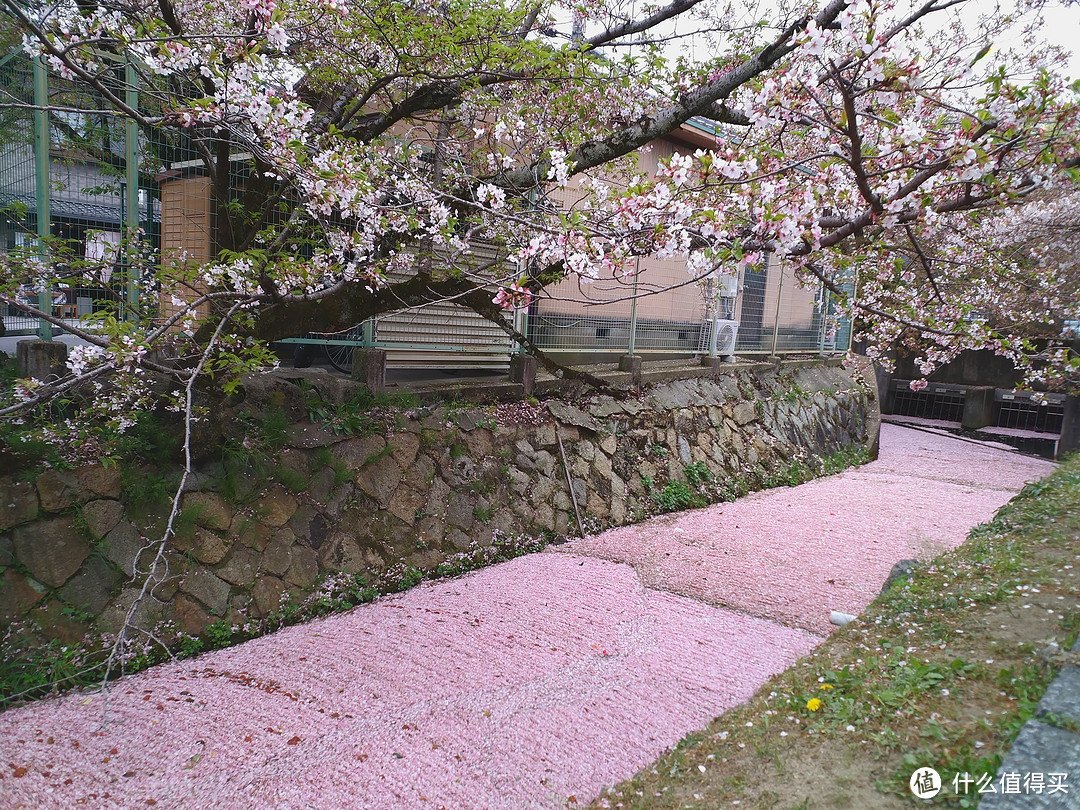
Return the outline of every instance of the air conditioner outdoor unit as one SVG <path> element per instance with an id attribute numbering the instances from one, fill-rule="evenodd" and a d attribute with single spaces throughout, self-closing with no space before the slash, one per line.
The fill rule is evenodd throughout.
<path id="1" fill-rule="evenodd" d="M 717 355 L 728 357 L 734 356 L 738 326 L 738 321 L 718 318 L 712 320 L 711 346 L 707 343 L 701 349 L 708 354 L 712 350 Z M 704 330 L 707 337 L 709 330 Z"/>

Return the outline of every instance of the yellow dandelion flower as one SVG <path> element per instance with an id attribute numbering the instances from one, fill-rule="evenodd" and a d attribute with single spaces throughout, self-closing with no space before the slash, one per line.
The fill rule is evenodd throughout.
<path id="1" fill-rule="evenodd" d="M 806 705 L 807 709 L 812 712 L 816 712 L 823 706 L 823 702 L 817 698 L 811 698 Z"/>
<path id="2" fill-rule="evenodd" d="M 825 683 L 824 683 L 819 686 L 819 689 L 824 691 L 831 690 L 834 688 L 831 684 Z"/>

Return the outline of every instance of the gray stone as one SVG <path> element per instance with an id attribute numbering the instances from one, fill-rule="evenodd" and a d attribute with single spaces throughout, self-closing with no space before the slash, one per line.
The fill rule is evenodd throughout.
<path id="1" fill-rule="evenodd" d="M 198 602 L 180 593 L 174 600 L 176 621 L 180 630 L 191 635 L 200 635 L 211 622 L 211 617 Z"/>
<path id="2" fill-rule="evenodd" d="M 298 448 L 311 449 L 331 445 L 338 439 L 333 433 L 318 425 L 294 425 L 290 428 L 288 441 L 289 445 Z"/>
<path id="3" fill-rule="evenodd" d="M 606 456 L 598 453 L 594 460 L 593 466 L 595 475 L 600 481 L 609 482 L 612 476 L 613 472 L 610 459 Z"/>
<path id="4" fill-rule="evenodd" d="M 596 418 L 579 409 L 556 400 L 551 400 L 546 403 L 549 410 L 558 423 L 571 425 L 598 433 L 603 433 L 603 426 Z"/>
<path id="5" fill-rule="evenodd" d="M 35 579 L 52 587 L 59 587 L 77 572 L 89 553 L 91 547 L 67 516 L 18 526 L 13 532 L 13 543 L 16 557 L 28 570 Z"/>
<path id="6" fill-rule="evenodd" d="M 392 437 L 389 441 L 393 458 L 402 469 L 407 469 L 416 458 L 420 443 L 419 438 L 413 433 L 399 433 Z"/>
<path id="7" fill-rule="evenodd" d="M 620 403 L 608 397 L 603 397 L 589 408 L 589 413 L 601 419 L 605 419 L 617 414 L 623 414 L 624 411 Z"/>
<path id="8" fill-rule="evenodd" d="M 114 468 L 106 468 L 99 465 L 90 465 L 70 470 L 48 470 L 37 479 L 37 487 L 41 508 L 47 511 L 56 511 L 97 498 L 118 498 L 121 490 L 119 471 Z"/>
<path id="9" fill-rule="evenodd" d="M 184 494 L 181 504 L 181 509 L 189 511 L 194 517 L 194 521 L 197 525 L 214 530 L 225 530 L 229 528 L 233 519 L 233 511 L 220 495 L 210 492 L 189 492 Z"/>
<path id="10" fill-rule="evenodd" d="M 676 433 L 681 435 L 691 433 L 695 430 L 694 413 L 691 409 L 686 408 L 678 410 L 673 416 L 673 422 Z"/>
<path id="11" fill-rule="evenodd" d="M 553 504 L 557 510 L 568 511 L 572 508 L 572 502 L 570 496 L 566 490 L 560 489 L 555 492 L 553 500 Z"/>
<path id="12" fill-rule="evenodd" d="M 89 628 L 88 625 L 70 616 L 66 606 L 58 600 L 51 600 L 46 603 L 35 608 L 33 614 L 34 621 L 39 624 L 47 636 L 57 640 L 66 645 L 76 644 L 84 639 Z"/>
<path id="13" fill-rule="evenodd" d="M 447 509 L 447 502 L 451 491 L 449 486 L 440 478 L 436 478 L 432 483 L 428 490 L 428 497 L 424 509 L 426 515 L 433 517 L 440 517 L 445 516 Z"/>
<path id="14" fill-rule="evenodd" d="M 1068 665 L 1061 669 L 1057 676 L 1047 689 L 1039 703 L 1036 710 L 1036 716 L 1041 718 L 1049 715 L 1070 721 L 1074 724 L 1080 724 L 1080 666 Z"/>
<path id="15" fill-rule="evenodd" d="M 512 510 L 508 508 L 504 508 L 496 511 L 490 523 L 491 529 L 503 535 L 511 535 L 517 533 L 519 528 L 519 524 Z"/>
<path id="16" fill-rule="evenodd" d="M 473 513 L 477 506 L 476 499 L 464 493 L 457 492 L 450 495 L 447 513 L 447 523 L 468 530 L 474 521 Z"/>
<path id="17" fill-rule="evenodd" d="M 230 529 L 230 534 L 246 547 L 259 551 L 263 550 L 269 541 L 270 533 L 270 528 L 250 515 L 238 514 L 233 519 Z"/>
<path id="18" fill-rule="evenodd" d="M 180 591 L 189 595 L 196 599 L 212 613 L 216 615 L 223 615 L 226 609 L 231 588 L 229 584 L 220 579 L 207 569 L 197 568 L 186 576 L 180 587 Z"/>
<path id="19" fill-rule="evenodd" d="M 678 453 L 680 460 L 684 466 L 692 463 L 691 449 L 689 443 L 684 436 L 679 435 L 677 438 Z"/>
<path id="20" fill-rule="evenodd" d="M 379 504 L 380 508 L 387 508 L 390 500 L 401 479 L 402 469 L 391 455 L 389 455 L 365 466 L 356 473 L 355 481 L 358 487 Z"/>
<path id="21" fill-rule="evenodd" d="M 581 478 L 573 478 L 572 481 L 573 492 L 579 508 L 583 507 L 586 501 L 588 493 L 587 482 Z"/>
<path id="22" fill-rule="evenodd" d="M 98 614 L 107 606 L 114 591 L 123 579 L 121 573 L 99 556 L 93 554 L 85 562 L 78 573 L 70 579 L 59 591 L 60 596 L 73 606 L 87 610 L 91 614 Z"/>
<path id="23" fill-rule="evenodd" d="M 620 492 L 613 492 L 610 510 L 610 518 L 613 524 L 618 525 L 622 525 L 626 523 L 627 515 L 626 501 Z"/>
<path id="24" fill-rule="evenodd" d="M 39 503 L 37 491 L 33 484 L 21 482 L 0 483 L 0 532 L 22 523 L 29 522 L 37 516 Z"/>
<path id="25" fill-rule="evenodd" d="M 335 473 L 332 467 L 327 467 L 314 473 L 308 485 L 308 494 L 316 503 L 325 504 L 329 499 L 334 486 L 335 477 Z"/>
<path id="26" fill-rule="evenodd" d="M 736 404 L 733 410 L 733 418 L 737 425 L 741 426 L 757 420 L 759 417 L 756 408 L 756 402 L 743 401 Z"/>
<path id="27" fill-rule="evenodd" d="M 0 569 L 12 565 L 15 561 L 15 555 L 13 537 L 10 533 L 0 533 Z"/>
<path id="28" fill-rule="evenodd" d="M 141 594 L 141 588 L 132 587 L 124 590 L 113 604 L 107 607 L 98 620 L 98 629 L 106 633 L 117 633 L 124 625 L 131 607 Z M 171 606 L 167 606 L 150 597 L 141 599 L 131 619 L 131 624 L 138 628 L 149 632 L 154 630 L 165 618 Z"/>
<path id="29" fill-rule="evenodd" d="M 224 562 L 215 569 L 216 575 L 221 579 L 239 587 L 247 587 L 253 584 L 259 569 L 260 557 L 257 553 L 241 545 L 236 545 Z"/>
<path id="30" fill-rule="evenodd" d="M 313 522 L 319 513 L 312 504 L 305 502 L 301 502 L 285 525 L 281 530 L 289 530 L 298 538 L 307 536 L 311 531 Z"/>
<path id="31" fill-rule="evenodd" d="M 528 396 L 532 393 L 535 384 L 537 364 L 536 358 L 525 354 L 518 353 L 511 356 L 509 374 L 510 381 L 521 385 L 521 396 Z"/>
<path id="32" fill-rule="evenodd" d="M 225 557 L 229 550 L 229 544 L 219 536 L 205 529 L 199 529 L 189 538 L 178 537 L 173 541 L 178 551 L 190 554 L 203 563 L 211 565 L 219 563 Z"/>
<path id="33" fill-rule="evenodd" d="M 382 452 L 386 444 L 385 440 L 380 436 L 367 436 L 345 440 L 334 447 L 334 455 L 347 465 L 349 469 L 357 470 L 364 466 L 368 461 Z"/>
<path id="34" fill-rule="evenodd" d="M 436 470 L 434 463 L 425 455 L 419 455 L 406 472 L 402 480 L 406 484 L 419 491 L 423 492 L 431 485 L 435 478 Z"/>
<path id="35" fill-rule="evenodd" d="M 723 413 L 720 408 L 714 405 L 709 405 L 707 409 L 710 423 L 715 427 L 720 427 L 723 423 Z"/>
<path id="36" fill-rule="evenodd" d="M 272 528 L 278 528 L 285 525 L 296 511 L 298 503 L 295 497 L 280 485 L 274 485 L 254 504 L 253 511 L 260 521 Z"/>
<path id="37" fill-rule="evenodd" d="M 275 471 L 289 471 L 292 475 L 292 479 L 285 479 L 293 492 L 306 491 L 311 476 L 311 464 L 309 454 L 305 451 L 292 448 L 285 448 L 278 455 Z"/>
<path id="38" fill-rule="evenodd" d="M 470 537 L 458 528 L 451 528 L 447 532 L 443 542 L 444 548 L 447 544 L 453 549 L 459 551 L 467 551 L 472 544 Z"/>
<path id="39" fill-rule="evenodd" d="M 554 529 L 555 511 L 552 505 L 547 503 L 536 503 L 533 508 L 532 513 L 532 522 L 539 527 L 550 530 Z"/>
<path id="40" fill-rule="evenodd" d="M 417 520 L 418 511 L 422 518 L 423 513 L 422 509 L 426 501 L 427 495 L 406 485 L 401 485 L 396 490 L 390 500 L 387 508 L 391 513 L 410 526 Z"/>
<path id="41" fill-rule="evenodd" d="M 121 521 L 104 539 L 105 556 L 117 565 L 130 577 L 135 576 L 138 561 L 143 551 L 147 548 L 148 542 L 140 534 L 134 525 L 127 521 Z"/>
<path id="42" fill-rule="evenodd" d="M 559 479 L 546 477 L 537 479 L 532 485 L 532 494 L 534 502 L 551 502 L 553 494 L 557 485 L 565 483 L 564 477 L 560 475 Z"/>
<path id="43" fill-rule="evenodd" d="M 4 618 L 13 619 L 40 601 L 45 596 L 45 589 L 39 583 L 37 588 L 22 574 L 12 569 L 8 569 L 0 575 L 0 617 Z"/>
<path id="44" fill-rule="evenodd" d="M 285 575 L 292 563 L 292 549 L 295 539 L 294 533 L 287 528 L 274 533 L 262 555 L 261 564 L 261 570 L 279 577 Z"/>
<path id="45" fill-rule="evenodd" d="M 508 471 L 508 475 L 510 482 L 511 491 L 518 496 L 522 496 L 528 491 L 531 481 L 528 475 L 512 466 Z"/>
<path id="46" fill-rule="evenodd" d="M 596 450 L 595 445 L 591 442 L 587 440 L 581 440 L 575 445 L 574 449 L 575 453 L 587 462 L 591 462 L 595 456 Z"/>
<path id="47" fill-rule="evenodd" d="M 277 610 L 282 605 L 282 595 L 289 591 L 289 586 L 283 581 L 275 577 L 265 576 L 260 578 L 252 589 L 252 596 L 255 615 L 259 617 L 265 616 Z"/>
<path id="48" fill-rule="evenodd" d="M 614 455 L 617 449 L 617 438 L 613 435 L 609 435 L 602 438 L 599 443 L 600 450 L 609 455 Z"/>
<path id="49" fill-rule="evenodd" d="M 93 539 L 101 539 L 111 531 L 117 525 L 124 515 L 124 507 L 119 501 L 111 500 L 94 500 L 86 503 L 82 508 L 81 515 Z"/>
<path id="50" fill-rule="evenodd" d="M 292 562 L 284 577 L 287 582 L 299 588 L 309 588 L 316 582 L 319 572 L 318 561 L 314 551 L 300 546 L 294 546 L 291 551 Z"/>
<path id="51" fill-rule="evenodd" d="M 555 532 L 560 535 L 565 536 L 569 534 L 573 519 L 567 511 L 557 511 L 556 515 Z"/>
<path id="52" fill-rule="evenodd" d="M 350 536 L 338 534 L 330 537 L 319 553 L 320 568 L 324 570 L 343 571 L 347 573 L 360 573 L 368 571 L 381 571 L 386 568 L 387 562 L 379 552 L 368 546 L 361 546 L 357 540 Z"/>
<path id="53" fill-rule="evenodd" d="M 352 379 L 365 385 L 371 392 L 378 392 L 385 389 L 386 364 L 387 353 L 385 349 L 357 347 L 353 349 L 351 375 Z"/>
<path id="54" fill-rule="evenodd" d="M 625 495 L 628 490 L 628 486 L 622 477 L 616 472 L 612 471 L 610 478 L 610 482 L 611 492 L 615 495 Z"/>
<path id="55" fill-rule="evenodd" d="M 67 345 L 59 341 L 32 339 L 20 340 L 16 345 L 16 366 L 21 376 L 44 381 L 63 377 L 66 371 Z"/>
<path id="56" fill-rule="evenodd" d="M 538 447 L 546 447 L 556 445 L 557 441 L 554 422 L 544 422 L 536 426 L 533 432 L 534 440 Z"/>
<path id="57" fill-rule="evenodd" d="M 585 511 L 591 517 L 597 518 L 602 520 L 607 518 L 609 514 L 609 503 L 593 490 L 588 495 Z"/>
<path id="58" fill-rule="evenodd" d="M 541 450 L 536 452 L 533 460 L 538 470 L 544 475 L 550 477 L 555 472 L 555 458 L 551 453 Z"/>
<path id="59" fill-rule="evenodd" d="M 486 429 L 479 428 L 469 432 L 464 435 L 464 440 L 470 455 L 478 459 L 484 458 L 491 455 L 493 449 L 492 436 L 491 432 Z"/>
<path id="60" fill-rule="evenodd" d="M 446 530 L 445 522 L 441 519 L 430 516 L 425 516 L 422 520 L 418 522 L 415 528 L 415 534 L 418 539 L 422 540 L 430 545 L 437 547 L 441 542 Z"/>
<path id="61" fill-rule="evenodd" d="M 882 587 L 881 592 L 883 593 L 889 589 L 896 581 L 910 579 L 915 570 L 919 568 L 921 564 L 918 559 L 904 559 L 897 562 L 892 568 L 888 577 Z"/>
<path id="62" fill-rule="evenodd" d="M 1066 781 L 1070 791 L 1050 793 L 1047 789 L 1040 793 L 1005 794 L 1000 792 L 1000 775 L 1006 773 L 1019 773 L 1021 780 L 1027 773 L 1063 773 L 1074 775 L 1080 772 L 1080 736 L 1030 719 L 1021 729 L 999 769 L 995 784 L 999 792 L 983 794 L 979 803 L 980 810 L 1078 810 L 1080 806 L 1080 794 L 1072 783 Z"/>

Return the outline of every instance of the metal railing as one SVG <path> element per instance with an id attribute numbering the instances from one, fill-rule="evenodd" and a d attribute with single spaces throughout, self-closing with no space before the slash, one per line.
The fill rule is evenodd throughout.
<path id="1" fill-rule="evenodd" d="M 527 322 L 529 339 L 546 352 L 585 353 L 643 353 L 732 355 L 825 354 L 849 351 L 852 339 L 851 320 L 842 313 L 835 295 L 820 283 L 807 287 L 800 283 L 793 271 L 771 257 L 759 268 L 747 268 L 740 274 L 738 285 L 680 284 L 671 267 L 640 267 L 632 277 L 576 286 L 563 281 L 532 307 Z M 653 283 L 654 291 L 646 284 L 651 273 L 662 280 Z M 851 283 L 838 285 L 843 292 L 852 293 Z"/>

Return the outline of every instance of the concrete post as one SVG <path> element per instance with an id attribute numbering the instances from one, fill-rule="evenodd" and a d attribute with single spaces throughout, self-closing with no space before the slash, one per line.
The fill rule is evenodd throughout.
<path id="1" fill-rule="evenodd" d="M 1067 453 L 1080 451 L 1080 396 L 1073 395 L 1065 398 L 1062 429 L 1057 448 L 1057 457 L 1059 458 Z"/>
<path id="2" fill-rule="evenodd" d="M 620 356 L 619 365 L 620 371 L 627 372 L 631 374 L 632 381 L 635 386 L 641 384 L 642 378 L 642 359 L 640 355 L 630 354 Z"/>
<path id="3" fill-rule="evenodd" d="M 32 339 L 18 342 L 16 348 L 16 360 L 17 368 L 22 376 L 44 381 L 51 377 L 58 378 L 64 375 L 67 355 L 67 347 L 64 343 L 48 340 Z"/>
<path id="4" fill-rule="evenodd" d="M 880 410 L 882 414 L 893 414 L 894 392 L 892 384 L 892 374 L 877 363 L 873 363 L 874 375 L 878 393 L 878 399 L 880 406 Z"/>
<path id="5" fill-rule="evenodd" d="M 352 379 L 366 385 L 371 392 L 379 392 L 385 390 L 386 366 L 386 350 L 377 348 L 358 348 L 353 349 L 353 358 L 351 375 Z"/>
<path id="6" fill-rule="evenodd" d="M 308 344 L 296 344 L 294 348 L 293 357 L 294 368 L 307 368 L 311 366 L 312 360 L 312 347 Z"/>
<path id="7" fill-rule="evenodd" d="M 967 386 L 962 417 L 962 427 L 971 430 L 995 424 L 997 416 L 998 405 L 995 399 L 995 388 L 986 386 Z"/>
<path id="8" fill-rule="evenodd" d="M 535 386 L 537 367 L 536 358 L 530 355 L 518 353 L 511 356 L 509 374 L 510 382 L 522 384 L 522 396 L 531 396 Z"/>
<path id="9" fill-rule="evenodd" d="M 700 362 L 703 367 L 712 368 L 714 377 L 718 375 L 720 369 L 727 358 L 718 356 L 709 356 L 707 355 L 702 357 Z"/>

